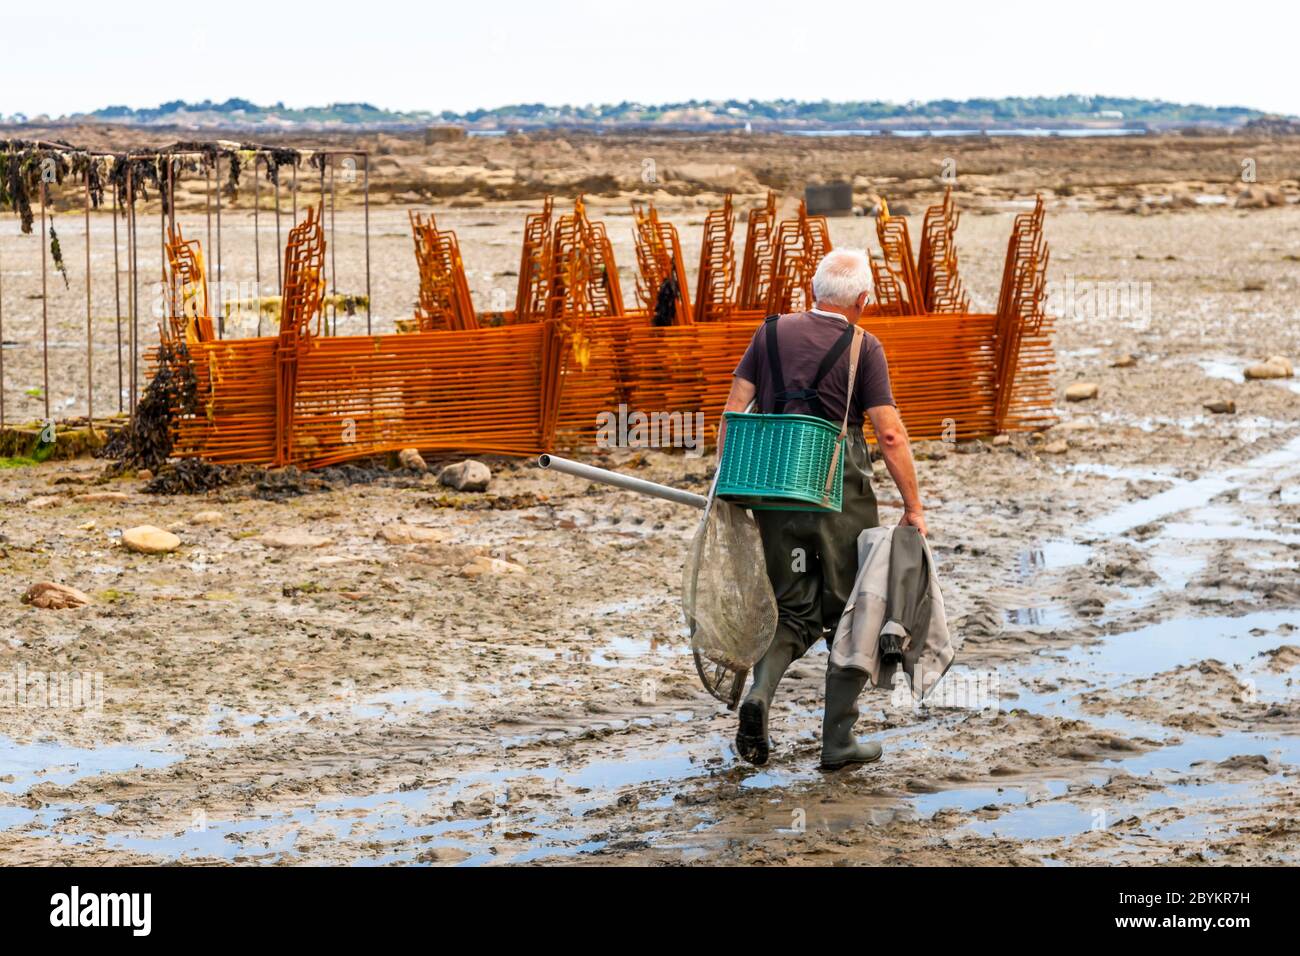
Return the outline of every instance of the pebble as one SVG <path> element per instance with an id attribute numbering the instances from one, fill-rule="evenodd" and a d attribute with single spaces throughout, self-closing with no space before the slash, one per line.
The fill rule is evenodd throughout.
<path id="1" fill-rule="evenodd" d="M 203 525 L 216 524 L 221 522 L 224 518 L 223 512 L 217 511 L 202 511 L 193 515 L 190 519 L 190 524 Z"/>
<path id="2" fill-rule="evenodd" d="M 58 504 L 62 501 L 62 497 L 55 495 L 48 495 L 34 497 L 27 502 L 28 509 L 42 509 L 54 506 Z"/>
<path id="3" fill-rule="evenodd" d="M 438 476 L 439 484 L 450 486 L 460 491 L 486 491 L 491 478 L 490 469 L 483 463 L 472 459 L 443 467 Z"/>
<path id="4" fill-rule="evenodd" d="M 1099 387 L 1097 383 L 1089 382 L 1077 382 L 1068 386 L 1065 391 L 1065 397 L 1067 401 L 1075 402 L 1088 400 L 1096 397 L 1099 391 Z"/>
<path id="5" fill-rule="evenodd" d="M 1137 358 L 1130 353 L 1125 353 L 1116 357 L 1111 363 L 1111 367 L 1118 368 L 1127 368 L 1132 367 L 1137 364 Z"/>
<path id="6" fill-rule="evenodd" d="M 1207 410 L 1215 414 L 1236 414 L 1236 408 L 1235 401 L 1228 399 L 1220 399 L 1204 403 L 1203 407 Z"/>
<path id="7" fill-rule="evenodd" d="M 149 525 L 128 528 L 122 532 L 122 542 L 130 550 L 148 554 L 162 554 L 174 551 L 180 546 L 180 539 L 174 533 Z"/>
<path id="8" fill-rule="evenodd" d="M 52 582 L 39 582 L 30 586 L 22 596 L 22 602 L 37 608 L 53 610 L 80 607 L 92 602 L 90 597 L 75 588 Z"/>
<path id="9" fill-rule="evenodd" d="M 426 472 L 428 468 L 418 449 L 412 448 L 402 449 L 399 453 L 399 462 L 402 468 L 415 471 Z"/>
<path id="10" fill-rule="evenodd" d="M 1044 445 L 1041 450 L 1045 454 L 1053 454 L 1051 455 L 1063 454 L 1069 450 L 1068 442 L 1064 439 L 1058 439 Z"/>

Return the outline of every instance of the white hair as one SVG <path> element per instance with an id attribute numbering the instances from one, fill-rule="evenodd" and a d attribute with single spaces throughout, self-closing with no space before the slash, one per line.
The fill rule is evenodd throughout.
<path id="1" fill-rule="evenodd" d="M 864 252 L 846 249 L 832 250 L 821 261 L 812 280 L 813 297 L 820 302 L 844 308 L 852 308 L 861 294 L 870 291 L 873 285 L 869 260 Z"/>

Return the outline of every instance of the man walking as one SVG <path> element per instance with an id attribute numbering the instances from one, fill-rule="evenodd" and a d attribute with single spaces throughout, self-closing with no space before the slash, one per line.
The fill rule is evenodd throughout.
<path id="1" fill-rule="evenodd" d="M 736 751 L 749 763 L 762 766 L 769 756 L 768 720 L 776 688 L 786 670 L 820 638 L 831 640 L 857 575 L 857 539 L 861 531 L 879 524 L 863 425 L 869 417 L 888 470 L 901 495 L 905 512 L 900 523 L 927 533 L 909 441 L 892 396 L 887 363 L 879 341 L 868 333 L 862 334 L 853 396 L 848 396 L 850 334 L 866 304 L 872 284 L 869 262 L 864 253 L 837 249 L 822 259 L 813 279 L 814 308 L 806 312 L 769 317 L 757 331 L 735 371 L 726 411 L 744 411 L 754 399 L 756 412 L 817 415 L 839 425 L 849 402 L 849 431 L 844 444 L 843 503 L 840 513 L 809 511 L 756 511 L 768 571 L 778 607 L 778 623 L 771 646 L 753 668 L 753 683 L 739 710 Z M 868 678 L 864 672 L 831 666 L 827 670 L 822 755 L 824 770 L 875 761 L 882 753 L 879 743 L 856 741 L 851 732 L 858 715 L 857 700 Z M 725 429 L 719 434 L 719 455 L 725 440 Z"/>

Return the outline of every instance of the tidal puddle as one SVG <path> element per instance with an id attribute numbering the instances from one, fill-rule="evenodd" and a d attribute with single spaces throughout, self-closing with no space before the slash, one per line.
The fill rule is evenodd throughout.
<path id="1" fill-rule="evenodd" d="M 1065 539 L 1053 539 L 1021 552 L 1018 558 L 1018 571 L 1021 579 L 1031 579 L 1037 572 L 1085 564 L 1092 553 L 1092 548 L 1088 545 Z"/>
<path id="2" fill-rule="evenodd" d="M 969 812 L 988 806 L 1002 806 L 1012 804 L 1026 804 L 1033 798 L 1029 785 L 1004 787 L 984 786 L 944 790 L 908 798 L 921 817 L 928 818 L 943 810 L 959 810 Z M 1037 785 L 1042 791 L 1043 796 L 1050 798 L 1060 796 L 1067 792 L 1068 786 L 1064 781 L 1049 780 Z"/>
<path id="3" fill-rule="evenodd" d="M 1253 784 L 1211 782 L 1180 784 L 1146 794 L 1138 799 L 1114 799 L 1103 793 L 1081 798 L 1079 803 L 1067 801 L 1036 803 L 1013 807 L 991 819 L 970 821 L 964 828 L 983 836 L 1023 839 L 1049 839 L 1071 837 L 1092 830 L 1107 830 L 1120 821 L 1138 817 L 1136 832 L 1173 840 L 1191 840 L 1207 836 L 1211 832 L 1229 829 L 1206 811 L 1221 805 L 1239 808 L 1261 803 Z M 1196 808 L 1187 815 L 1162 823 L 1145 821 L 1143 817 L 1156 811 L 1189 807 Z"/>
<path id="4" fill-rule="evenodd" d="M 86 748 L 53 742 L 18 743 L 0 735 L 0 769 L 8 780 L 0 783 L 0 792 L 19 794 L 40 783 L 67 785 L 88 777 L 134 769 L 154 769 L 167 766 L 181 759 L 181 755 L 148 748 L 125 745 L 110 745 L 94 748 Z"/>
<path id="5" fill-rule="evenodd" d="M 1165 785 L 1135 800 L 1068 798 L 1068 785 L 1061 780 L 958 788 L 906 798 L 924 819 L 946 808 L 970 813 L 987 808 L 1002 811 L 994 818 L 969 821 L 968 829 L 983 836 L 1022 839 L 1049 839 L 1073 836 L 1133 815 L 1165 808 L 1220 803 L 1243 806 L 1259 798 L 1260 787 L 1278 782 L 1300 764 L 1300 738 L 1279 734 L 1231 730 L 1218 734 L 1193 734 L 1115 712 L 1092 713 L 1081 708 L 1082 701 L 1101 692 L 1123 691 L 1128 683 L 1213 658 L 1240 674 L 1243 692 L 1260 701 L 1289 701 L 1294 695 L 1287 673 L 1264 670 L 1267 652 L 1294 640 L 1290 627 L 1300 628 L 1300 610 L 1262 611 L 1241 616 L 1176 619 L 1101 637 L 1097 642 L 1036 655 L 1028 664 L 1016 667 L 1015 684 L 1001 708 L 1081 721 L 1128 739 L 1144 739 L 1157 744 L 1152 749 L 1118 752 L 1095 763 L 1095 771 L 1084 778 L 1094 786 L 1102 786 L 1115 771 L 1156 780 Z M 1221 761 L 1257 755 L 1266 759 L 1267 773 L 1247 782 L 1188 782 L 1184 776 L 1215 772 Z M 1141 832 L 1189 840 L 1205 832 L 1197 829 L 1199 817 L 1189 816 L 1163 827 L 1139 828 Z"/>
<path id="6" fill-rule="evenodd" d="M 691 649 L 686 643 L 634 638 L 626 636 L 615 636 L 599 646 L 586 650 L 556 652 L 556 657 L 565 660 L 591 664 L 604 667 L 632 667 L 646 663 L 648 659 L 666 663 L 678 658 L 690 655 Z"/>
<path id="7" fill-rule="evenodd" d="M 1300 627 L 1300 610 L 1258 611 L 1237 617 L 1183 618 L 1160 622 L 1127 632 L 1103 635 L 1097 643 L 1087 646 L 1076 646 L 1065 652 L 1065 663 L 1076 677 L 1080 666 L 1096 674 L 1114 675 L 1111 681 L 1102 681 L 1101 687 L 1152 675 L 1212 658 L 1231 667 L 1244 666 L 1263 652 L 1277 647 L 1286 641 L 1276 630 L 1285 625 Z"/>
<path id="8" fill-rule="evenodd" d="M 1069 611 L 1057 605 L 1048 605 L 1040 607 L 1014 608 L 1006 609 L 1005 616 L 1006 622 L 1023 627 L 1061 629 L 1072 625 L 1077 622 Z"/>
<path id="9" fill-rule="evenodd" d="M 1300 438 L 1294 438 L 1282 447 L 1259 456 L 1244 465 L 1227 469 L 1179 484 L 1156 495 L 1127 504 L 1084 525 L 1079 532 L 1086 537 L 1105 537 L 1124 534 L 1138 527 L 1184 512 L 1205 507 L 1217 496 L 1229 490 L 1263 484 L 1272 487 L 1285 487 L 1300 482 Z"/>

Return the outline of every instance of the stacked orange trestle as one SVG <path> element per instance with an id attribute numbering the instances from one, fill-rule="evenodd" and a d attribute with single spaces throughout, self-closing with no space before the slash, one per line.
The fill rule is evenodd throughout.
<path id="1" fill-rule="evenodd" d="M 624 310 L 612 249 L 602 223 L 590 221 L 580 198 L 572 214 L 553 219 L 551 202 L 528 221 L 516 307 L 507 326 L 413 332 L 402 335 L 319 337 L 310 326 L 320 311 L 324 242 L 316 209 L 292 231 L 285 255 L 285 293 L 279 338 L 193 342 L 189 348 L 199 402 L 179 412 L 175 453 L 226 462 L 274 463 L 316 467 L 404 447 L 522 454 L 592 442 L 600 414 L 625 406 L 647 415 L 705 414 L 706 437 L 713 438 L 736 363 L 768 307 L 803 308 L 810 302 L 810 278 L 831 243 L 825 221 L 805 213 L 777 225 L 774 195 L 750 213 L 739 283 L 726 281 L 733 255 L 729 203 L 708 218 L 702 264 L 712 278 L 698 286 L 696 320 L 655 328 L 648 314 Z M 1005 430 L 1041 427 L 1053 421 L 1051 320 L 1043 313 L 1047 262 L 1042 203 L 1015 220 L 996 313 L 969 313 L 957 269 L 951 196 L 926 213 L 919 266 L 913 257 L 904 220 L 884 212 L 877 226 L 884 257 L 875 263 L 883 283 L 861 324 L 879 337 L 889 361 L 894 394 L 912 439 L 969 438 Z M 641 304 L 654 277 L 670 273 L 684 287 L 675 237 L 651 209 L 637 218 Z"/>
<path id="2" fill-rule="evenodd" d="M 805 202 L 800 200 L 796 219 L 782 221 L 778 228 L 775 243 L 776 254 L 765 309 L 766 314 L 783 314 L 807 309 L 813 305 L 812 278 L 821 259 L 832 249 L 827 220 L 821 216 L 808 216 Z"/>
<path id="3" fill-rule="evenodd" d="M 456 235 L 452 230 L 438 230 L 433 214 L 425 216 L 411 210 L 408 214 L 411 223 L 419 280 L 418 304 L 415 315 L 417 327 L 422 331 L 475 329 L 478 325 Z"/>
<path id="4" fill-rule="evenodd" d="M 636 296 L 642 310 L 653 316 L 666 283 L 670 284 L 670 293 L 673 297 L 671 321 L 663 324 L 680 325 L 690 324 L 693 320 L 686 282 L 686 273 L 677 231 L 672 224 L 661 221 L 653 204 L 646 208 L 634 203 L 635 245 L 639 273 L 636 284 Z"/>
<path id="5" fill-rule="evenodd" d="M 169 307 L 168 314 L 169 336 L 174 342 L 208 341 L 214 337 L 212 319 L 209 305 L 208 286 L 201 247 L 198 240 L 185 240 L 178 225 L 169 228 L 165 247 L 169 269 Z"/>
<path id="6" fill-rule="evenodd" d="M 969 311 L 969 299 L 958 273 L 955 233 L 959 218 L 952 197 L 952 190 L 949 186 L 945 191 L 942 203 L 929 208 L 925 214 L 919 255 L 918 269 L 926 313 L 961 313 Z"/>
<path id="7" fill-rule="evenodd" d="M 736 307 L 735 288 L 734 212 L 731 194 L 726 194 L 722 208 L 709 211 L 705 219 L 697 279 L 694 322 L 723 321 L 730 319 Z"/>

